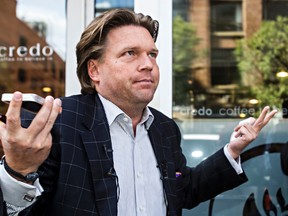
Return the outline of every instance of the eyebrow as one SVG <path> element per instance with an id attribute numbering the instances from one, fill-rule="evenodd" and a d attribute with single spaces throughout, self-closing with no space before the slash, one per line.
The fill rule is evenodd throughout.
<path id="1" fill-rule="evenodd" d="M 125 47 L 122 49 L 123 51 L 133 49 L 131 50 L 135 50 L 138 51 L 136 50 L 141 50 L 143 49 L 138 46 L 134 46 L 128 47 L 129 46 Z M 159 50 L 156 48 L 152 48 L 149 52 L 157 52 L 158 54 Z"/>
<path id="2" fill-rule="evenodd" d="M 159 51 L 159 49 L 155 48 L 154 48 L 151 50 L 158 53 Z"/>

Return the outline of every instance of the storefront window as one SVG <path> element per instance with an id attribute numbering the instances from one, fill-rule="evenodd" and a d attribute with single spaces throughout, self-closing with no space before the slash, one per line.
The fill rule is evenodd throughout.
<path id="1" fill-rule="evenodd" d="M 288 65 L 287 56 L 288 38 L 288 10 L 284 10 L 288 6 L 288 1 L 260 0 L 210 0 L 192 1 L 173 0 L 173 117 L 179 125 L 182 135 L 182 147 L 189 166 L 196 165 L 229 142 L 233 129 L 240 121 L 249 117 L 256 117 L 265 105 L 278 109 L 278 113 L 257 138 L 241 155 L 242 166 L 249 179 L 247 183 L 203 203 L 191 210 L 184 210 L 183 215 L 211 216 L 216 215 L 226 216 L 235 215 L 251 216 L 256 215 L 288 215 L 288 200 L 287 149 L 288 136 L 286 131 L 288 124 L 287 118 L 288 100 Z"/>
<path id="2" fill-rule="evenodd" d="M 65 74 L 66 25 L 66 0 L 60 0 L 43 1 L 35 0 L 2 0 L 0 4 L 1 17 L 0 22 L 0 94 L 7 92 L 9 93 L 18 90 L 25 93 L 34 93 L 44 97 L 50 95 L 57 97 L 64 96 Z M 0 102 L 0 112 L 5 113 L 8 106 Z"/>

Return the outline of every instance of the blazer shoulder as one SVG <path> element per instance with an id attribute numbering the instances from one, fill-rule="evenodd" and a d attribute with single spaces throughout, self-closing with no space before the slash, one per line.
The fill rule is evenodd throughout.
<path id="1" fill-rule="evenodd" d="M 159 119 L 163 121 L 173 121 L 174 123 L 174 120 L 161 112 L 158 110 L 154 108 L 150 107 L 149 108 L 150 110 L 155 117 L 155 118 Z"/>
<path id="2" fill-rule="evenodd" d="M 64 110 L 67 112 L 79 112 L 86 107 L 92 107 L 92 110 L 95 105 L 95 100 L 96 102 L 95 95 L 93 94 L 86 95 L 78 94 L 77 95 L 73 95 L 65 97 L 62 97 L 60 98 L 62 102 L 62 108 L 64 112 Z"/>
<path id="3" fill-rule="evenodd" d="M 62 102 L 62 107 L 66 107 L 71 106 L 71 104 L 85 103 L 84 102 L 84 96 L 80 94 L 76 94 L 78 95 L 74 95 L 63 97 L 60 98 Z"/>
<path id="4" fill-rule="evenodd" d="M 157 127 L 157 128 L 161 128 L 165 131 L 177 131 L 175 132 L 180 133 L 179 128 L 175 121 L 171 118 L 159 111 L 154 108 L 149 107 L 150 110 L 154 116 L 154 118 L 153 125 Z"/>

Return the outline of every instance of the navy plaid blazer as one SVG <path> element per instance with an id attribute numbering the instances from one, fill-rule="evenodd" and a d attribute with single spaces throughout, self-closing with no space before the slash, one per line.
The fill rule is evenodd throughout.
<path id="1" fill-rule="evenodd" d="M 113 166 L 113 160 L 112 151 L 105 151 L 112 148 L 109 128 L 103 106 L 97 94 L 89 94 L 87 95 L 78 95 L 62 98 L 63 113 L 58 117 L 52 130 L 53 138 L 53 143 L 50 155 L 39 169 L 41 183 L 44 189 L 42 196 L 30 207 L 22 211 L 19 215 L 38 216 L 42 215 L 53 216 L 117 216 L 117 190 L 116 177 L 109 172 Z M 155 118 L 148 132 L 154 150 L 162 180 L 167 202 L 167 215 L 177 216 L 182 214 L 182 208 L 192 208 L 202 202 L 212 198 L 222 192 L 233 188 L 248 180 L 245 174 L 238 175 L 232 167 L 221 149 L 194 168 L 187 167 L 185 158 L 180 147 L 181 135 L 175 122 L 158 111 L 150 108 Z M 24 112 L 22 126 L 27 127 L 33 118 L 30 113 Z M 0 211 L 4 215 L 5 201 Z M 180 176 L 176 178 L 175 172 L 182 172 Z"/>

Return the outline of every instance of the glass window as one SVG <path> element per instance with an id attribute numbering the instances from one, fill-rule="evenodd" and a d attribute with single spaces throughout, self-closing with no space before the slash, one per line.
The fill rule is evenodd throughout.
<path id="1" fill-rule="evenodd" d="M 211 25 L 212 31 L 242 31 L 242 4 L 241 2 L 221 1 L 212 1 L 211 6 Z"/>
<path id="2" fill-rule="evenodd" d="M 189 18 L 189 14 L 187 10 L 185 10 L 189 5 L 189 1 L 185 0 L 173 0 L 173 15 L 174 17 L 178 15 L 183 18 L 183 19 L 187 21 Z"/>
<path id="3" fill-rule="evenodd" d="M 0 2 L 0 9 L 2 17 L 0 20 L 0 85 L 0 94 L 7 92 L 9 93 L 18 90 L 27 93 L 35 93 L 42 96 L 51 95 L 57 97 L 64 96 L 66 34 L 66 0 L 60 0 L 42 1 L 36 0 L 6 0 Z M 5 113 L 7 109 L 7 105 L 0 103 L 0 112 Z"/>
<path id="4" fill-rule="evenodd" d="M 173 0 L 173 116 L 180 128 L 182 135 L 182 147 L 189 166 L 195 166 L 230 141 L 233 129 L 240 121 L 249 117 L 257 117 L 265 105 L 278 109 L 278 113 L 264 129 L 256 140 L 251 143 L 241 155 L 242 166 L 249 179 L 247 183 L 205 202 L 190 210 L 184 210 L 183 215 L 212 216 L 249 215 L 287 215 L 288 196 L 287 153 L 288 143 L 287 127 L 288 105 L 288 63 L 287 59 L 288 53 L 288 16 L 287 1 L 275 0 L 245 0 L 241 1 L 233 0 L 215 0 L 187 1 Z"/>
<path id="5" fill-rule="evenodd" d="M 223 85 L 236 84 L 239 80 L 239 73 L 237 69 L 236 61 L 234 55 L 233 56 L 234 49 L 233 49 L 216 48 L 211 50 L 211 82 L 212 86 L 219 85 Z"/>
<path id="6" fill-rule="evenodd" d="M 278 17 L 276 16 L 287 16 L 288 5 L 288 1 L 286 0 L 276 0 L 278 1 L 272 0 L 263 0 L 263 19 L 266 20 L 274 20 Z"/>

